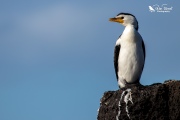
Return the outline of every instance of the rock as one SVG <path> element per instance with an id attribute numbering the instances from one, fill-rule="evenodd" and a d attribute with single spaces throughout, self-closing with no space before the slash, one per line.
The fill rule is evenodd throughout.
<path id="1" fill-rule="evenodd" d="M 165 81 L 162 85 L 161 83 L 149 85 L 150 86 L 134 86 L 130 88 L 131 92 L 132 102 L 130 102 L 130 97 L 127 91 L 125 92 L 123 93 L 123 91 L 124 90 L 111 91 L 105 92 L 102 98 L 101 99 L 100 107 L 97 119 L 100 120 L 176 120 L 180 120 L 180 81 L 174 80 L 168 80 L 170 81 Z M 121 102 L 120 100 L 122 93 L 125 95 L 124 96 L 122 96 Z M 119 104 L 119 100 L 120 102 L 120 107 Z M 119 118 L 118 115 L 118 111 L 119 113 Z M 116 119 L 116 115 L 118 118 Z"/>

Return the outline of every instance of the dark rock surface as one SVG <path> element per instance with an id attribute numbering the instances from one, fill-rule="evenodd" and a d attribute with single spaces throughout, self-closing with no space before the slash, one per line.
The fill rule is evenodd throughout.
<path id="1" fill-rule="evenodd" d="M 126 109 L 126 104 L 124 98 L 127 94 L 127 92 L 125 92 L 125 93 L 121 100 L 121 104 L 120 109 L 118 105 L 121 95 L 123 92 L 123 90 L 111 91 L 105 92 L 101 100 L 99 111 L 97 119 L 100 120 L 115 120 L 119 110 L 121 111 L 119 116 L 119 120 L 180 120 L 180 81 L 174 80 L 167 80 L 169 81 L 165 81 L 162 85 L 161 83 L 147 86 L 133 86 L 131 89 L 131 94 L 133 103 L 129 102 L 127 103 L 127 107 L 129 114 L 129 118 Z"/>

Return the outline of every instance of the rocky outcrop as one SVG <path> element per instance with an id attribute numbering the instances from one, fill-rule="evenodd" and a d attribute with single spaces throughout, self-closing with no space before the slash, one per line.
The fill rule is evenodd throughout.
<path id="1" fill-rule="evenodd" d="M 101 100 L 100 106 L 97 118 L 99 120 L 180 120 L 180 81 L 174 80 L 168 80 L 163 83 L 163 84 L 159 83 L 147 86 L 134 86 L 130 88 L 127 90 L 123 90 L 111 91 L 105 92 Z"/>

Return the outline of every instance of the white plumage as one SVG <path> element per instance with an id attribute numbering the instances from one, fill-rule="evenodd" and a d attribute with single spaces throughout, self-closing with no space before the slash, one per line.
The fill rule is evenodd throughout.
<path id="1" fill-rule="evenodd" d="M 140 78 L 142 73 L 145 61 L 145 49 L 143 40 L 141 36 L 138 32 L 138 23 L 136 19 L 132 14 L 126 13 L 119 13 L 115 18 L 111 18 L 110 21 L 117 22 L 118 22 L 125 26 L 125 28 L 122 34 L 116 42 L 116 44 L 114 54 L 114 64 L 116 75 L 118 82 L 119 86 L 122 88 L 126 87 L 128 84 L 132 84 L 139 83 Z"/>

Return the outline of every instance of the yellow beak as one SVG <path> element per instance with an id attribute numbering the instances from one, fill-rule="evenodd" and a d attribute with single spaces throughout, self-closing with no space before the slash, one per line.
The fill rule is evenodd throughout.
<path id="1" fill-rule="evenodd" d="M 109 21 L 114 22 L 123 23 L 125 21 L 123 19 L 119 18 L 110 18 Z"/>

